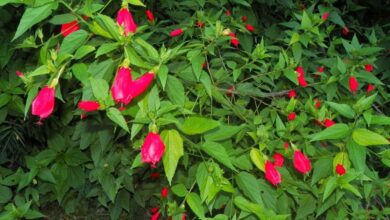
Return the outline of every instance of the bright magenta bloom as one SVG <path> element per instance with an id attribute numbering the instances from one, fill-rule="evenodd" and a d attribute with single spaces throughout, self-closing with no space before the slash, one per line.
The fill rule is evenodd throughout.
<path id="1" fill-rule="evenodd" d="M 151 10 L 146 10 L 146 14 L 149 21 L 152 22 L 153 22 L 154 18 L 154 16 Z"/>
<path id="2" fill-rule="evenodd" d="M 111 93 L 113 98 L 117 103 L 128 104 L 131 100 L 127 100 L 131 87 L 132 80 L 131 71 L 128 67 L 120 67 L 113 83 L 111 89 Z"/>
<path id="3" fill-rule="evenodd" d="M 324 126 L 327 128 L 332 126 L 336 123 L 335 122 L 327 118 L 324 120 Z"/>
<path id="4" fill-rule="evenodd" d="M 126 104 L 130 102 L 130 101 L 143 93 L 149 86 L 153 80 L 155 75 L 154 73 L 147 73 L 145 74 L 136 80 L 131 83 L 130 89 L 126 99 Z"/>
<path id="5" fill-rule="evenodd" d="M 121 8 L 118 12 L 117 17 L 117 21 L 118 25 L 123 27 L 124 29 L 124 35 L 127 36 L 131 33 L 135 33 L 137 28 L 137 26 L 133 19 L 131 12 L 127 9 L 129 8 Z"/>
<path id="6" fill-rule="evenodd" d="M 183 33 L 183 29 L 179 28 L 179 29 L 174 30 L 170 32 L 170 36 L 173 37 L 179 36 Z"/>
<path id="7" fill-rule="evenodd" d="M 282 167 L 284 163 L 284 159 L 283 155 L 282 155 L 279 153 L 275 153 L 273 156 L 274 161 L 273 165 L 277 167 Z"/>
<path id="8" fill-rule="evenodd" d="M 165 146 L 158 133 L 150 132 L 146 137 L 141 149 L 141 156 L 142 162 L 146 163 L 150 163 L 152 167 L 156 167 L 156 165 L 161 159 L 163 155 L 165 150 Z"/>
<path id="9" fill-rule="evenodd" d="M 270 161 L 267 160 L 265 164 L 265 177 L 269 182 L 275 186 L 282 182 L 281 181 L 281 176 L 279 172 Z"/>
<path id="10" fill-rule="evenodd" d="M 82 110 L 87 112 L 94 111 L 98 110 L 100 106 L 100 104 L 98 102 L 94 101 L 80 101 L 78 104 L 78 108 Z"/>
<path id="11" fill-rule="evenodd" d="M 339 174 L 341 176 L 345 174 L 346 172 L 346 171 L 343 165 L 341 164 L 337 164 L 335 169 L 337 174 Z"/>
<path id="12" fill-rule="evenodd" d="M 296 113 L 295 112 L 291 112 L 288 116 L 288 120 L 290 121 L 295 120 L 296 117 Z"/>
<path id="13" fill-rule="evenodd" d="M 74 20 L 74 21 L 67 23 L 61 25 L 61 34 L 65 37 L 76 31 L 80 29 L 80 25 L 79 27 L 77 20 Z"/>
<path id="14" fill-rule="evenodd" d="M 358 83 L 357 79 L 353 76 L 350 76 L 349 80 L 349 84 L 350 90 L 352 93 L 355 93 L 358 87 Z"/>
<path id="15" fill-rule="evenodd" d="M 297 150 L 294 152 L 294 156 L 293 163 L 296 170 L 303 174 L 309 173 L 311 169 L 311 165 L 310 161 L 301 151 Z"/>
<path id="16" fill-rule="evenodd" d="M 54 109 L 55 99 L 55 88 L 52 88 L 48 86 L 45 86 L 40 90 L 38 94 L 35 98 L 32 103 L 32 115 L 40 116 L 40 120 L 44 119 L 50 116 L 52 113 Z"/>
<path id="17" fill-rule="evenodd" d="M 168 188 L 164 187 L 163 187 L 161 191 L 161 197 L 163 198 L 167 198 L 168 194 Z"/>

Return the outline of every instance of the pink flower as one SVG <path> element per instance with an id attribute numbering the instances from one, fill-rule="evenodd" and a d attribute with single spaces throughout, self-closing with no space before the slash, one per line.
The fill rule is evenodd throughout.
<path id="1" fill-rule="evenodd" d="M 351 92 L 354 93 L 355 93 L 358 87 L 358 83 L 357 79 L 353 76 L 350 76 L 349 81 L 349 87 Z"/>
<path id="2" fill-rule="evenodd" d="M 284 159 L 283 155 L 282 155 L 279 153 L 275 153 L 273 156 L 274 161 L 273 165 L 276 167 L 282 167 L 284 163 Z"/>
<path id="3" fill-rule="evenodd" d="M 126 104 L 127 104 L 133 99 L 142 94 L 150 85 L 154 78 L 155 74 L 153 73 L 146 73 L 135 81 L 131 82 L 129 91 L 126 97 Z"/>
<path id="4" fill-rule="evenodd" d="M 161 197 L 163 198 L 167 198 L 168 194 L 168 188 L 164 187 L 163 187 L 161 191 Z"/>
<path id="5" fill-rule="evenodd" d="M 248 31 L 253 32 L 254 32 L 255 28 L 251 25 L 250 24 L 246 24 L 245 26 Z"/>
<path id="6" fill-rule="evenodd" d="M 146 10 L 146 14 L 149 21 L 152 22 L 154 21 L 154 16 L 151 10 L 147 9 L 149 10 Z"/>
<path id="7" fill-rule="evenodd" d="M 94 101 L 80 101 L 78 104 L 78 108 L 82 110 L 87 112 L 94 111 L 98 110 L 100 106 L 100 104 L 98 102 Z"/>
<path id="8" fill-rule="evenodd" d="M 370 64 L 366 64 L 365 66 L 365 70 L 368 72 L 372 72 L 374 69 L 374 67 Z"/>
<path id="9" fill-rule="evenodd" d="M 183 29 L 179 28 L 179 29 L 174 30 L 170 32 L 170 36 L 173 37 L 179 36 L 183 33 Z"/>
<path id="10" fill-rule="evenodd" d="M 124 35 L 127 36 L 131 33 L 135 33 L 137 28 L 137 26 L 133 19 L 131 12 L 127 9 L 129 8 L 122 8 L 118 11 L 117 16 L 117 21 L 118 25 L 124 28 Z"/>
<path id="11" fill-rule="evenodd" d="M 327 118 L 324 120 L 324 126 L 327 128 L 332 126 L 336 123 L 335 122 Z"/>
<path id="12" fill-rule="evenodd" d="M 290 121 L 295 120 L 296 116 L 296 113 L 292 112 L 288 115 L 288 120 Z"/>
<path id="13" fill-rule="evenodd" d="M 322 16 L 323 17 L 321 17 L 323 21 L 326 21 L 327 20 L 329 16 L 329 12 L 325 12 Z"/>
<path id="14" fill-rule="evenodd" d="M 346 171 L 343 165 L 341 164 L 337 164 L 335 169 L 337 174 L 341 176 L 345 174 L 346 172 Z"/>
<path id="15" fill-rule="evenodd" d="M 160 212 L 159 211 L 155 213 L 151 216 L 150 220 L 158 220 L 160 215 Z"/>
<path id="16" fill-rule="evenodd" d="M 52 113 L 54 109 L 55 101 L 55 88 L 52 88 L 48 86 L 45 86 L 40 90 L 38 94 L 35 98 L 32 103 L 32 115 L 38 116 L 40 117 L 40 121 L 50 116 Z"/>
<path id="17" fill-rule="evenodd" d="M 321 73 L 325 70 L 324 69 L 321 65 L 320 68 L 319 66 L 317 70 L 320 74 Z"/>
<path id="18" fill-rule="evenodd" d="M 371 84 L 368 84 L 367 89 L 367 93 L 369 93 L 375 89 L 375 86 Z"/>
<path id="19" fill-rule="evenodd" d="M 118 103 L 127 104 L 131 101 L 127 99 L 131 88 L 131 85 L 132 81 L 131 70 L 127 67 L 122 66 L 124 67 L 120 67 L 113 83 L 111 88 L 111 92 L 113 99 Z"/>
<path id="20" fill-rule="evenodd" d="M 290 90 L 288 93 L 289 98 L 292 99 L 290 98 L 295 98 L 297 95 L 295 91 L 296 90 Z"/>
<path id="21" fill-rule="evenodd" d="M 160 161 L 162 156 L 163 156 L 165 150 L 165 146 L 158 133 L 150 132 L 146 137 L 141 149 L 141 158 L 142 162 L 146 163 L 150 163 L 152 167 L 156 167 L 156 164 Z"/>
<path id="22" fill-rule="evenodd" d="M 281 180 L 281 176 L 279 172 L 269 160 L 267 160 L 265 164 L 265 177 L 269 182 L 275 186 L 281 183 L 282 179 Z"/>
<path id="23" fill-rule="evenodd" d="M 297 150 L 295 151 L 294 152 L 294 156 L 293 163 L 296 170 L 303 174 L 309 173 L 311 169 L 311 165 L 310 161 L 301 151 Z"/>
<path id="24" fill-rule="evenodd" d="M 78 22 L 79 21 L 75 20 L 74 21 L 67 23 L 61 25 L 61 34 L 65 37 L 76 31 L 80 29 L 80 25 L 79 27 Z"/>

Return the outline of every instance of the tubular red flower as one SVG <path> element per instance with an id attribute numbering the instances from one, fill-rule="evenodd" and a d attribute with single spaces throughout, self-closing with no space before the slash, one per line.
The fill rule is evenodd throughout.
<path id="1" fill-rule="evenodd" d="M 345 174 L 346 172 L 346 171 L 343 165 L 341 164 L 337 164 L 335 168 L 337 174 L 341 176 Z"/>
<path id="2" fill-rule="evenodd" d="M 246 22 L 247 20 L 247 16 L 242 16 L 241 18 L 242 22 Z"/>
<path id="3" fill-rule="evenodd" d="M 321 73 L 325 70 L 324 69 L 321 65 L 320 68 L 319 66 L 317 70 L 320 74 Z"/>
<path id="4" fill-rule="evenodd" d="M 46 118 L 50 116 L 52 113 L 54 109 L 55 101 L 55 88 L 52 88 L 48 86 L 45 86 L 40 90 L 38 94 L 35 98 L 32 103 L 32 115 L 39 116 L 41 120 Z"/>
<path id="5" fill-rule="evenodd" d="M 295 120 L 296 116 L 296 113 L 295 112 L 291 112 L 290 114 L 289 112 L 288 119 L 290 121 Z"/>
<path id="6" fill-rule="evenodd" d="M 279 172 L 269 160 L 267 160 L 265 164 L 265 177 L 269 182 L 275 186 L 281 183 L 282 180 L 281 176 Z"/>
<path id="7" fill-rule="evenodd" d="M 372 72 L 374 69 L 374 67 L 370 64 L 366 64 L 365 66 L 365 70 L 368 72 Z"/>
<path id="8" fill-rule="evenodd" d="M 146 10 L 146 14 L 149 21 L 152 22 L 154 21 L 154 16 L 151 10 L 147 9 L 149 10 Z"/>
<path id="9" fill-rule="evenodd" d="M 296 170 L 303 174 L 309 173 L 311 169 L 311 165 L 310 161 L 301 151 L 297 150 L 295 151 L 294 152 L 294 156 L 293 163 Z"/>
<path id="10" fill-rule="evenodd" d="M 80 29 L 80 25 L 79 27 L 78 22 L 79 21 L 75 20 L 74 21 L 67 23 L 61 25 L 61 34 L 65 37 L 76 31 Z"/>
<path id="11" fill-rule="evenodd" d="M 129 8 L 122 8 L 118 11 L 116 20 L 118 25 L 123 27 L 124 29 L 124 35 L 127 36 L 131 33 L 135 33 L 137 28 L 137 26 L 133 19 L 131 12 L 127 9 Z"/>
<path id="12" fill-rule="evenodd" d="M 163 198 L 167 198 L 168 194 L 168 188 L 164 187 L 163 187 L 161 191 L 161 197 Z"/>
<path id="13" fill-rule="evenodd" d="M 154 73 L 146 73 L 135 81 L 131 82 L 129 91 L 127 95 L 125 100 L 125 104 L 131 103 L 129 102 L 144 92 L 149 86 L 153 80 L 155 75 Z"/>
<path id="14" fill-rule="evenodd" d="M 231 44 L 236 47 L 239 45 L 239 41 L 235 34 L 234 33 L 230 33 L 229 35 L 231 38 Z"/>
<path id="15" fill-rule="evenodd" d="M 288 92 L 288 96 L 291 100 L 291 98 L 295 98 L 297 95 L 295 91 L 296 90 L 291 90 Z"/>
<path id="16" fill-rule="evenodd" d="M 297 77 L 304 77 L 304 71 L 302 66 L 298 66 L 295 71 L 297 72 Z"/>
<path id="17" fill-rule="evenodd" d="M 111 89 L 111 93 L 113 98 L 117 103 L 127 104 L 128 104 L 128 102 L 126 103 L 126 99 L 128 98 L 130 92 L 132 80 L 131 71 L 128 67 L 120 67 L 113 83 Z"/>
<path id="18" fill-rule="evenodd" d="M 19 77 L 23 77 L 25 75 L 23 73 L 17 70 L 16 73 L 17 76 Z"/>
<path id="19" fill-rule="evenodd" d="M 329 16 L 329 12 L 325 12 L 322 16 L 323 17 L 321 17 L 323 21 L 326 21 L 327 20 Z"/>
<path id="20" fill-rule="evenodd" d="M 283 155 L 282 155 L 279 153 L 275 153 L 273 156 L 274 161 L 273 165 L 276 167 L 282 167 L 284 163 L 284 159 Z"/>
<path id="21" fill-rule="evenodd" d="M 367 93 L 369 93 L 375 89 L 375 86 L 371 84 L 368 84 L 367 89 Z"/>
<path id="22" fill-rule="evenodd" d="M 298 66 L 296 70 L 297 74 L 297 79 L 300 86 L 305 87 L 307 86 L 307 83 L 305 79 L 305 74 L 302 66 Z"/>
<path id="23" fill-rule="evenodd" d="M 251 25 L 250 24 L 246 24 L 245 26 L 248 31 L 253 32 L 254 32 L 255 28 Z"/>
<path id="24" fill-rule="evenodd" d="M 183 29 L 181 28 L 174 30 L 170 32 L 170 36 L 173 37 L 179 36 L 182 35 L 183 31 Z"/>
<path id="25" fill-rule="evenodd" d="M 141 149 L 141 158 L 142 162 L 146 163 L 150 163 L 152 167 L 156 167 L 156 164 L 160 161 L 162 156 L 163 156 L 165 150 L 165 146 L 160 137 L 157 133 L 150 132 L 146 137 Z"/>
<path id="26" fill-rule="evenodd" d="M 299 85 L 303 87 L 307 87 L 307 83 L 304 77 L 299 77 L 297 78 L 298 80 Z"/>
<path id="27" fill-rule="evenodd" d="M 101 105 L 97 102 L 95 101 L 91 101 L 85 100 L 87 101 L 80 101 L 78 104 L 78 108 L 82 110 L 87 112 L 94 111 L 98 110 L 100 106 Z"/>
<path id="28" fill-rule="evenodd" d="M 326 128 L 333 126 L 335 123 L 335 122 L 327 118 L 326 118 L 323 123 Z"/>
<path id="29" fill-rule="evenodd" d="M 160 212 L 159 211 L 157 212 L 151 216 L 150 220 L 158 220 L 160 215 Z"/>
<path id="30" fill-rule="evenodd" d="M 314 107 L 318 109 L 319 108 L 321 107 L 321 102 L 317 99 L 313 100 L 315 101 L 314 106 Z"/>
<path id="31" fill-rule="evenodd" d="M 353 76 L 350 76 L 349 81 L 349 87 L 351 92 L 354 93 L 355 93 L 358 88 L 358 83 L 357 79 Z"/>

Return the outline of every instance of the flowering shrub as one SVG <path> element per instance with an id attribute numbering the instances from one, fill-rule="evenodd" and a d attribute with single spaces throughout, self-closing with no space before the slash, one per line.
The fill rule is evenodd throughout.
<path id="1" fill-rule="evenodd" d="M 26 1 L 18 0 L 0 0 L 0 67 L 2 73 L 0 79 L 0 219 L 69 218 L 95 218 L 102 215 L 104 219 L 288 219 L 339 218 L 385 219 L 389 217 L 390 116 L 389 101 L 390 69 L 388 49 L 390 45 L 388 20 L 372 16 L 371 7 L 379 14 L 386 13 L 387 7 L 380 1 L 361 3 L 351 1 L 341 4 L 331 1 L 296 3 L 288 1 L 238 0 L 207 1 L 203 0 L 157 1 L 124 0 L 120 1 L 89 0 L 85 1 L 55 0 Z"/>

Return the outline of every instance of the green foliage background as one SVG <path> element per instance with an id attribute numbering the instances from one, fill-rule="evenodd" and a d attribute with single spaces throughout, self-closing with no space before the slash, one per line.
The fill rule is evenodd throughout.
<path id="1" fill-rule="evenodd" d="M 31 219 L 45 217 L 55 219 L 65 216 L 74 218 L 149 219 L 149 208 L 160 207 L 161 219 L 180 219 L 184 212 L 189 219 L 387 219 L 390 214 L 389 204 L 390 72 L 389 52 L 390 44 L 390 1 L 339 1 L 195 0 L 127 1 L 138 26 L 137 34 L 124 39 L 114 20 L 122 2 L 117 0 L 0 0 L 0 219 Z M 132 102 L 124 111 L 118 111 L 108 91 L 119 65 L 127 57 L 135 77 L 153 68 L 158 69 L 157 78 L 146 93 Z M 56 107 L 53 115 L 39 127 L 29 111 L 31 103 L 38 90 L 62 72 L 56 90 Z M 139 152 L 145 136 L 155 122 L 167 148 L 163 159 L 155 170 L 141 163 Z M 277 151 L 286 158 L 284 167 L 278 169 L 282 175 L 282 185 L 274 187 L 264 179 L 263 164 Z M 303 176 L 294 170 L 292 163 L 292 145 L 310 157 L 313 168 L 309 175 Z M 81 111 L 76 108 L 81 99 L 98 100 L 102 106 L 100 111 L 88 114 L 86 119 L 80 120 Z M 79 21 L 82 29 L 64 38 L 60 34 L 60 25 L 75 19 Z M 302 65 L 309 85 L 305 89 L 298 86 L 295 69 Z M 230 37 L 221 34 L 228 29 L 232 30 L 241 42 L 238 48 L 230 46 Z M 353 74 L 360 84 L 357 95 L 348 90 L 348 79 Z M 326 129 L 315 122 L 330 118 L 338 124 Z M 247 31 L 241 19 L 244 14 L 255 29 L 254 33 Z M 184 29 L 184 35 L 175 38 L 169 37 L 169 32 L 179 27 Z M 346 167 L 347 173 L 342 176 L 336 175 L 334 167 L 340 163 Z M 152 10 L 156 18 L 154 23 L 147 22 L 145 8 Z M 160 189 L 169 186 L 169 199 L 161 199 Z M 295 99 L 288 99 L 287 92 L 294 88 L 299 96 Z M 298 113 L 295 121 L 286 121 L 289 112 Z M 364 64 L 372 64 L 375 70 L 370 73 L 364 70 Z M 368 94 L 365 89 L 370 82 L 376 89 Z M 349 27 L 349 36 L 341 35 L 342 27 Z M 27 77 L 23 80 L 15 75 L 17 69 Z M 205 21 L 205 28 L 197 28 L 196 21 Z M 315 78 L 319 66 L 324 66 L 324 72 Z M 321 108 L 314 108 L 314 98 L 321 102 Z M 320 17 L 326 12 L 331 13 L 325 22 Z M 149 177 L 156 172 L 162 175 L 157 179 Z M 283 148 L 286 141 L 290 143 L 289 149 Z"/>

